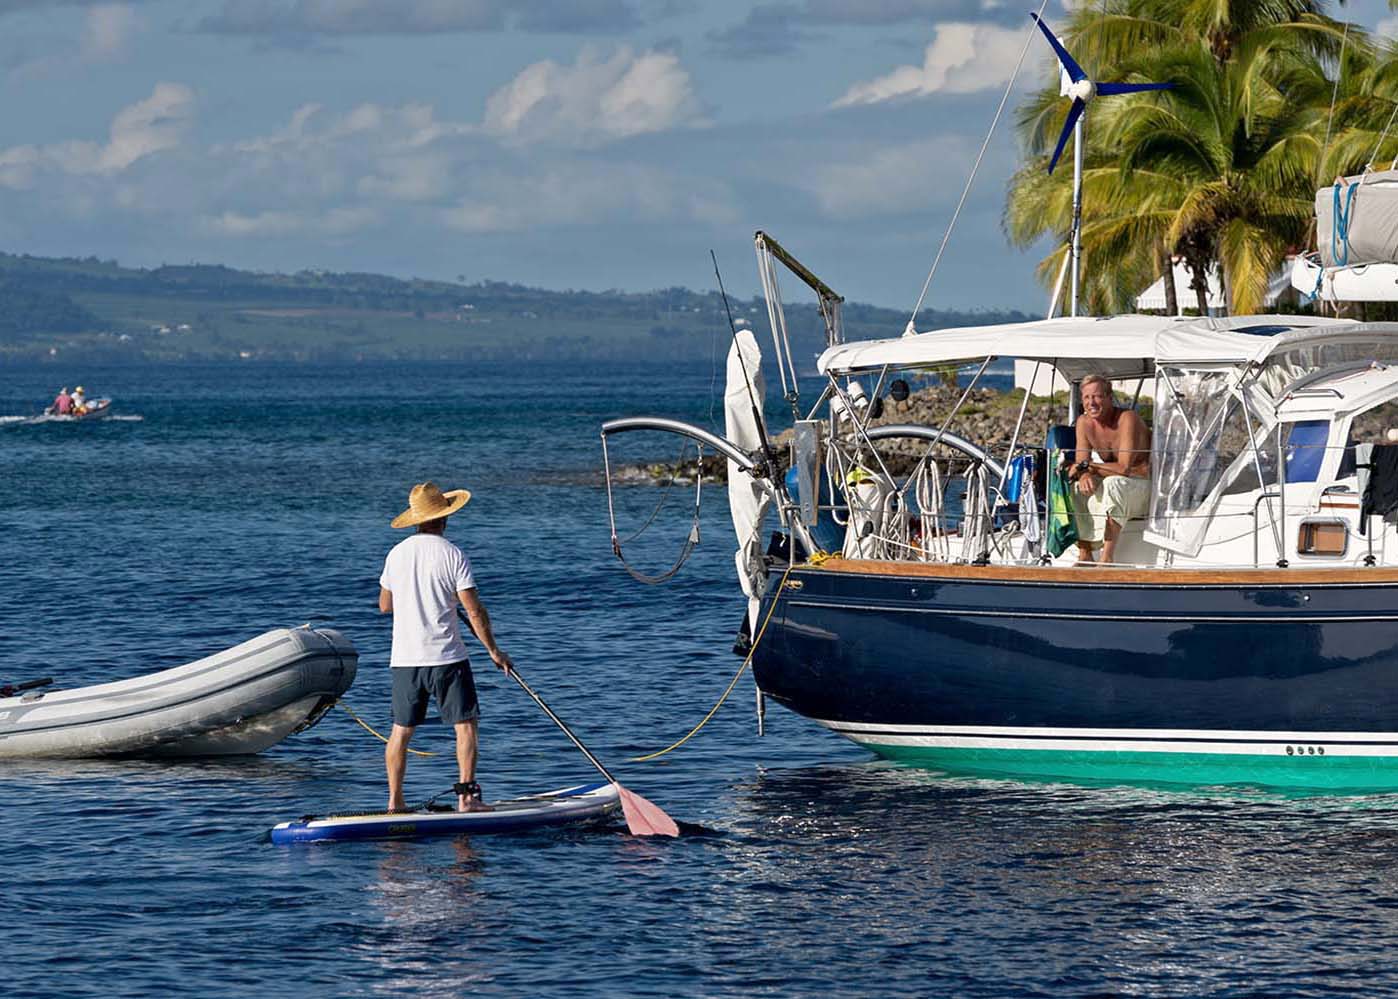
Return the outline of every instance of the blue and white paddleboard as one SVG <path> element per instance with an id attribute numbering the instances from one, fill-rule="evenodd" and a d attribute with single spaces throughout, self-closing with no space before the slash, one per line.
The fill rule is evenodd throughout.
<path id="1" fill-rule="evenodd" d="M 619 792 L 614 784 L 594 783 L 521 798 L 495 802 L 489 811 L 463 813 L 452 810 L 362 814 L 305 818 L 276 825 L 270 832 L 271 843 L 282 845 L 314 842 L 377 839 L 408 839 L 433 836 L 514 832 L 599 819 L 620 810 Z"/>

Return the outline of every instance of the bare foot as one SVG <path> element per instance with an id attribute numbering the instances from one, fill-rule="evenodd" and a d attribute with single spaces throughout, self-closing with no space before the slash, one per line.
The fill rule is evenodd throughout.
<path id="1" fill-rule="evenodd" d="M 484 812 L 493 811 L 493 807 L 484 803 L 478 795 L 470 796 L 458 796 L 458 812 Z"/>

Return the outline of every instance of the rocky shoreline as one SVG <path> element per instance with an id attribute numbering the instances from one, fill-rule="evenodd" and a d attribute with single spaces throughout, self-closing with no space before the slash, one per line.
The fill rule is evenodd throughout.
<path id="1" fill-rule="evenodd" d="M 949 430 L 987 450 L 993 457 L 1003 459 L 1014 432 L 1024 394 L 1022 390 L 1003 391 L 978 388 L 969 393 Z M 964 391 L 960 387 L 938 384 L 919 389 L 900 402 L 888 396 L 882 400 L 882 412 L 870 425 L 911 424 L 939 429 Z M 681 463 L 659 461 L 625 466 L 614 470 L 617 484 L 650 485 L 695 482 L 695 463 L 692 459 Z M 1019 443 L 1030 446 L 1041 446 L 1050 426 L 1067 422 L 1067 393 L 1061 392 L 1052 397 L 1031 397 Z M 1350 435 L 1353 442 L 1398 442 L 1398 404 L 1381 406 L 1360 415 L 1354 422 Z M 926 451 L 926 442 L 906 438 L 880 442 L 879 453 L 891 474 L 907 475 Z M 701 471 L 706 482 L 726 482 L 726 459 L 706 452 Z M 783 473 L 790 462 L 791 429 L 777 435 L 773 446 Z M 1152 423 L 1153 405 L 1150 399 L 1141 399 L 1138 411 L 1148 424 Z M 937 460 L 966 459 L 961 453 L 938 446 Z M 1128 406 L 1132 399 L 1118 392 L 1118 405 Z M 1235 451 L 1243 445 L 1233 440 L 1230 446 Z"/>
<path id="2" fill-rule="evenodd" d="M 985 388 L 972 389 L 948 430 L 987 449 L 993 455 L 1003 456 L 1011 440 L 1023 400 L 1023 390 L 1002 391 Z M 911 424 L 940 428 L 964 391 L 962 387 L 938 384 L 919 389 L 900 402 L 888 396 L 882 400 L 882 413 L 871 421 L 871 426 Z M 697 463 L 692 458 L 680 463 L 660 461 L 622 466 L 614 471 L 616 484 L 655 485 L 694 483 Z M 1063 391 L 1052 398 L 1032 397 L 1026 413 L 1021 441 L 1033 445 L 1041 444 L 1049 426 L 1067 420 L 1067 396 Z M 906 475 L 926 451 L 926 442 L 907 439 L 897 439 L 880 443 L 879 453 L 892 474 Z M 726 459 L 706 452 L 701 469 L 705 481 L 727 482 Z M 786 429 L 774 438 L 774 449 L 783 472 L 789 464 L 793 430 Z M 939 445 L 937 459 L 964 458 L 960 453 Z M 1149 404 L 1143 402 L 1142 413 L 1149 417 Z"/>

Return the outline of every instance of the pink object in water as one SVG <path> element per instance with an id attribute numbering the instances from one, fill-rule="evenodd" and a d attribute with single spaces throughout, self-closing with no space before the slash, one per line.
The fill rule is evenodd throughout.
<path id="1" fill-rule="evenodd" d="M 679 836 L 679 829 L 674 820 L 658 806 L 641 796 L 624 788 L 619 784 L 614 784 L 618 792 L 629 832 L 636 836 L 658 835 L 675 837 Z"/>

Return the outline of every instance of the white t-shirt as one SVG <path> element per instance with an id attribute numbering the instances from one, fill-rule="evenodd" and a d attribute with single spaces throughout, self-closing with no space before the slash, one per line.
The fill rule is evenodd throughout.
<path id="1" fill-rule="evenodd" d="M 394 667 L 418 667 L 451 664 L 467 658 L 467 650 L 461 636 L 456 613 L 458 591 L 475 588 L 470 562 L 460 549 L 440 535 L 417 533 L 397 544 L 387 555 L 379 585 L 391 592 L 393 600 L 393 638 L 390 665 Z"/>

